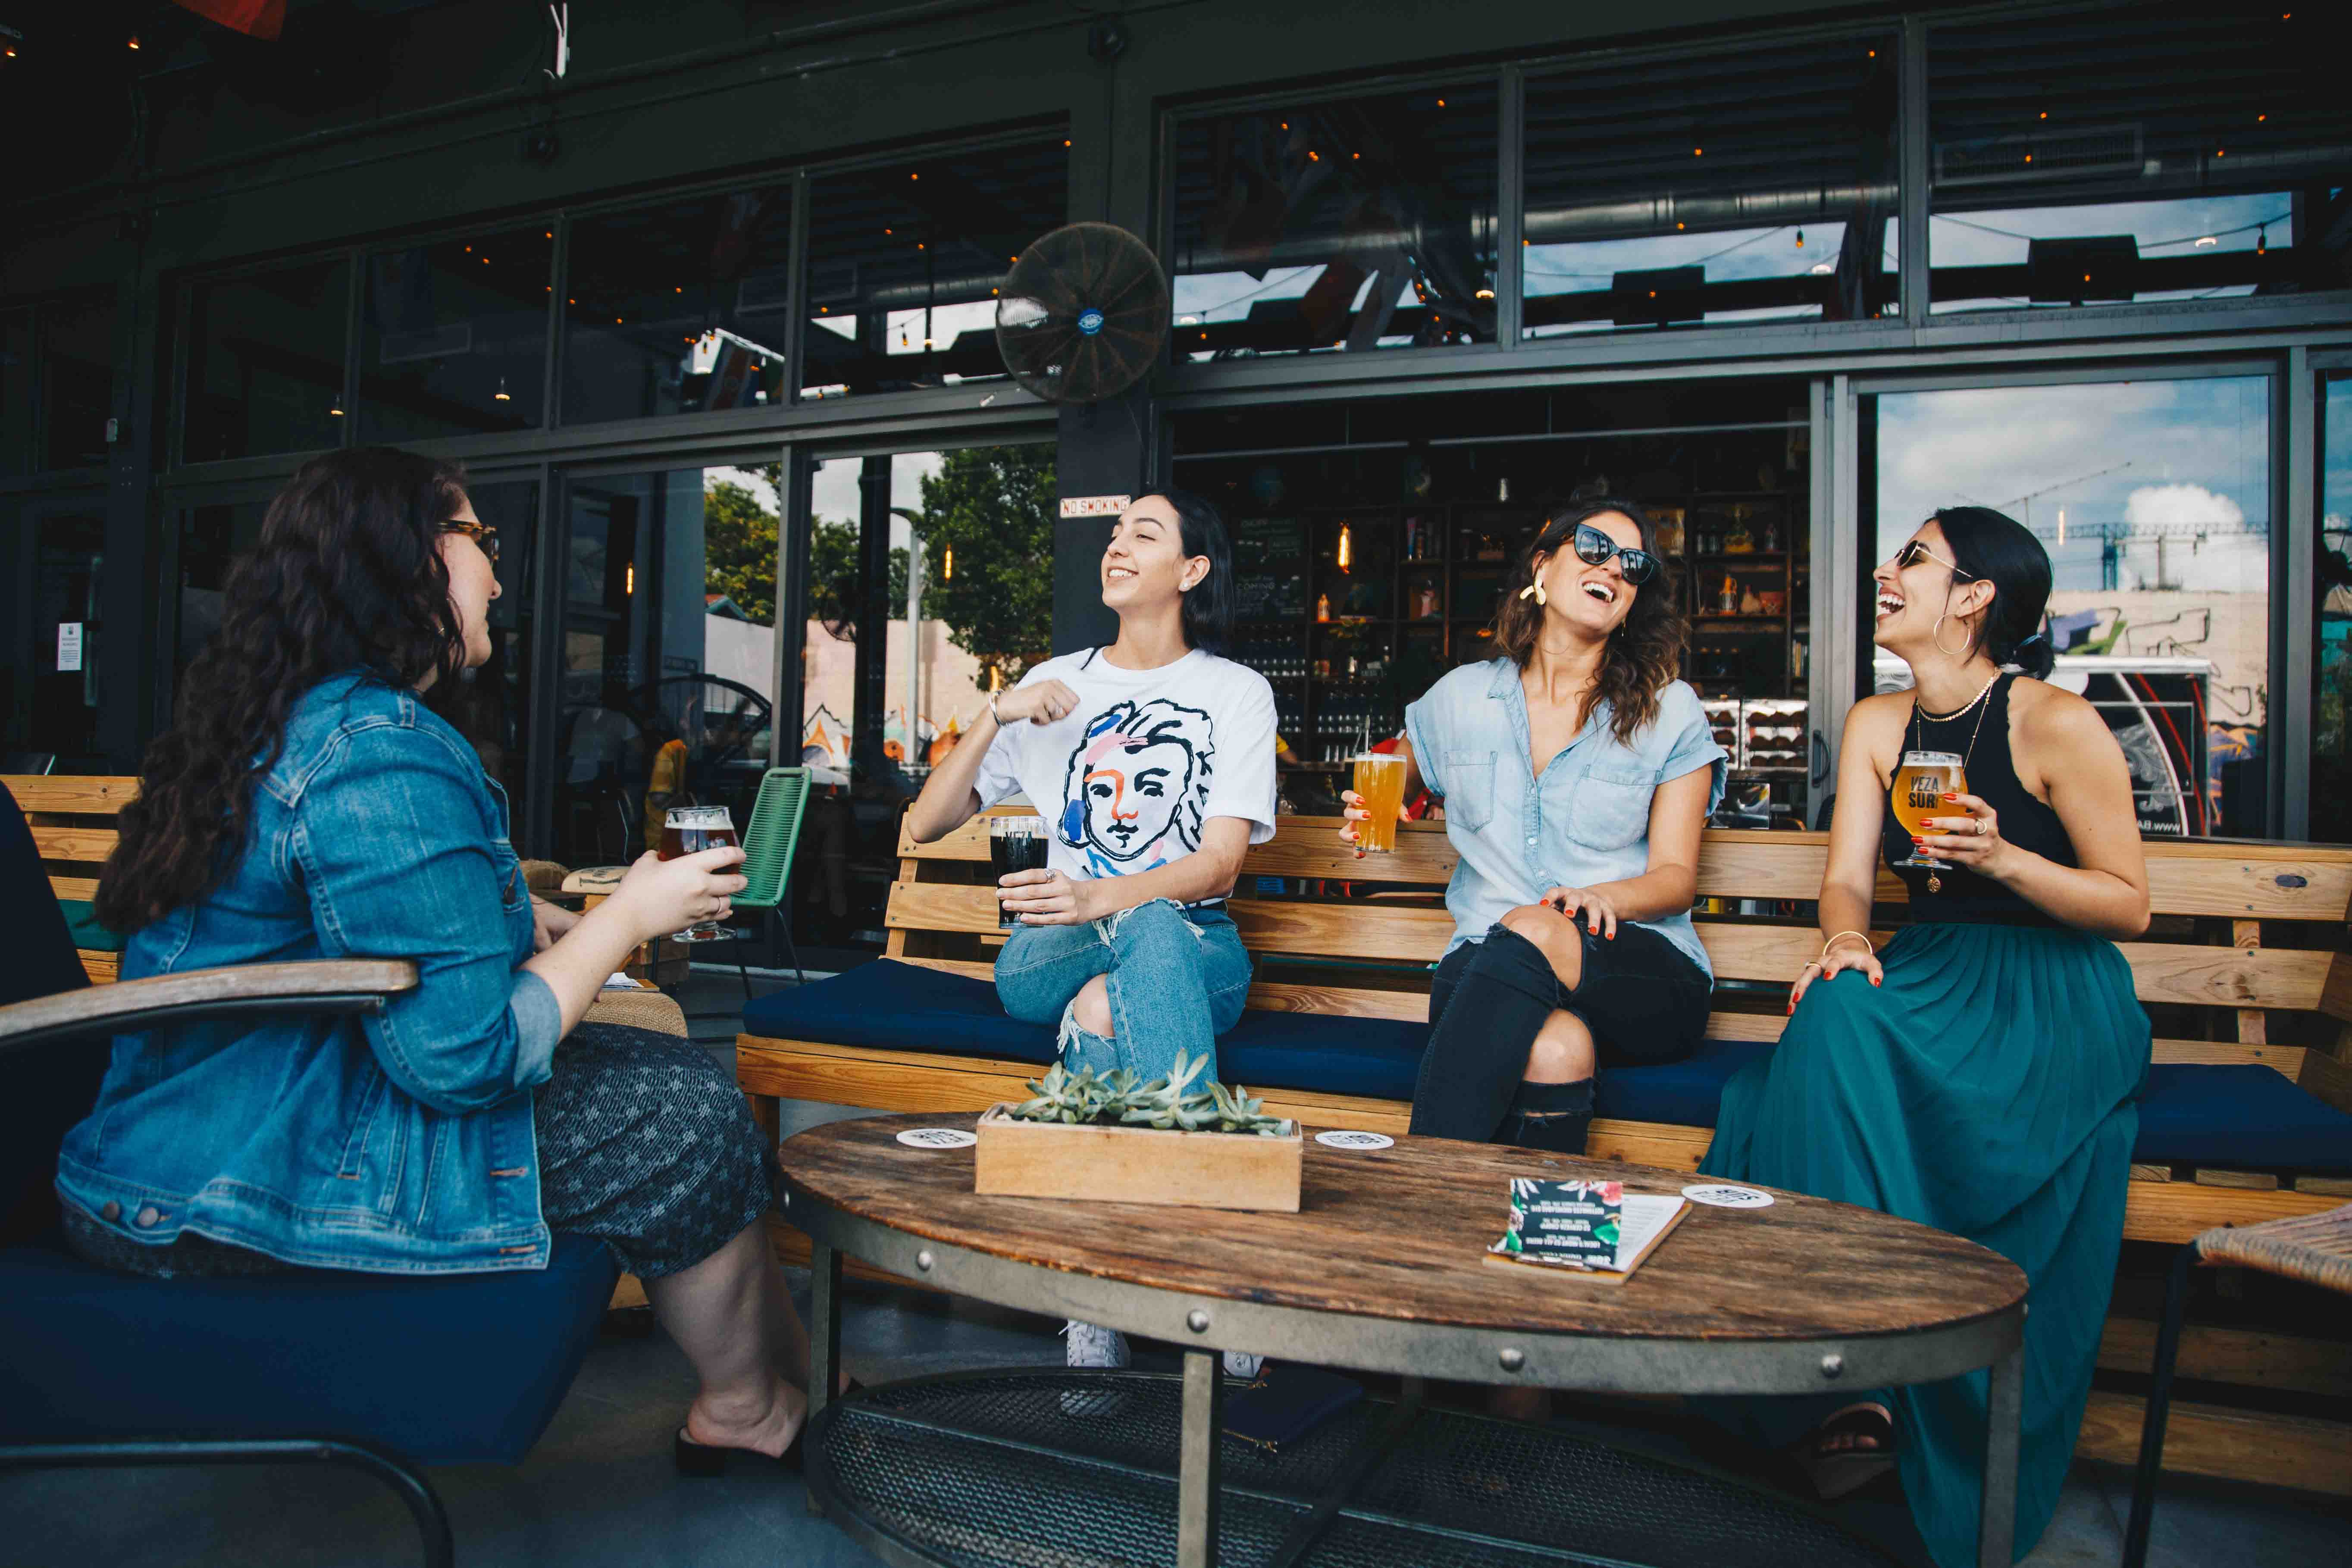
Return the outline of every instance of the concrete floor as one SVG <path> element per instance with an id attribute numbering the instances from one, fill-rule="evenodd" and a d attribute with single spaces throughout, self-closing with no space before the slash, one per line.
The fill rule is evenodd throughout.
<path id="1" fill-rule="evenodd" d="M 520 1467 L 449 1467 L 432 1473 L 451 1512 L 465 1568 L 559 1568 L 607 1563 L 639 1568 L 863 1568 L 878 1561 L 806 1510 L 799 1479 L 739 1469 L 723 1479 L 680 1481 L 670 1469 L 670 1436 L 692 1393 L 691 1373 L 675 1347 L 659 1337 L 606 1337 L 596 1345 L 547 1434 Z M 0 1479 L 0 1568 L 186 1568 L 252 1564 L 280 1568 L 372 1568 L 416 1561 L 407 1514 L 376 1482 L 334 1470 L 227 1469 L 21 1473 Z M 2352 1506 L 2304 1494 L 2181 1479 L 2168 1486 L 2148 1561 L 2160 1568 L 2304 1568 L 2352 1562 Z M 843 1341 L 850 1368 L 869 1384 L 953 1369 L 1059 1363 L 1055 1323 L 917 1291 L 853 1286 Z M 2129 1499 L 2129 1476 L 2117 1468 L 2081 1464 L 2070 1479 L 2057 1519 L 2029 1562 L 2035 1568 L 2115 1564 Z M 1922 1560 L 1894 1484 L 1885 1481 L 1839 1507 L 1841 1520 L 1916 1563 Z M 1580 1431 L 1602 1430 L 1670 1457 L 1691 1457 L 1673 1423 L 1618 1424 L 1603 1411 L 1564 1421 Z M 730 975 L 724 988 L 696 980 L 688 1011 L 719 1011 L 741 994 Z M 718 1049 L 733 1031 L 722 1019 L 701 1019 L 695 1031 Z M 801 1107 L 787 1132 L 838 1114 L 830 1107 Z M 805 1276 L 794 1282 L 805 1310 Z"/>

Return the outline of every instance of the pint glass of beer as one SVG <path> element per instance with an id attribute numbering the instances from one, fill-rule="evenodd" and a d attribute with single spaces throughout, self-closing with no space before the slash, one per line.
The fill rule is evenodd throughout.
<path id="1" fill-rule="evenodd" d="M 670 860 L 708 849 L 736 847 L 738 841 L 729 809 L 723 806 L 673 806 L 667 812 L 658 852 L 660 859 Z M 694 926 L 677 933 L 673 940 L 687 942 L 718 940 L 729 934 L 721 924 L 713 922 Z"/>
<path id="2" fill-rule="evenodd" d="M 1353 758 L 1353 788 L 1369 816 L 1357 824 L 1356 847 L 1362 852 L 1391 852 L 1394 847 L 1396 826 L 1402 805 L 1406 772 L 1405 759 L 1402 754 L 1367 752 Z"/>
<path id="3" fill-rule="evenodd" d="M 1965 793 L 1967 788 L 1962 758 L 1953 753 L 1915 751 L 1905 752 L 1894 775 L 1891 794 L 1893 813 L 1906 832 L 1915 837 L 1928 835 L 1927 819 L 1948 815 L 1942 796 L 1946 793 Z M 1941 869 L 1942 863 L 1915 853 L 1896 865 Z"/>
<path id="4" fill-rule="evenodd" d="M 1049 844 L 1043 817 L 1033 816 L 998 816 L 989 819 L 992 868 L 998 879 L 1013 871 L 1044 868 L 1047 863 Z M 999 903 L 999 929 L 1009 929 L 1021 923 L 1016 914 Z"/>

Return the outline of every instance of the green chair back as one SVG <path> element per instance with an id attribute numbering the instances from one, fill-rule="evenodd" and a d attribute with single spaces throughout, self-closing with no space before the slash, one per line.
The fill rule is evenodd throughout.
<path id="1" fill-rule="evenodd" d="M 747 858 L 740 870 L 751 885 L 731 899 L 736 908 L 763 910 L 776 908 L 783 896 L 803 817 L 810 784 L 809 769 L 802 766 L 771 768 L 764 773 L 742 841 Z"/>

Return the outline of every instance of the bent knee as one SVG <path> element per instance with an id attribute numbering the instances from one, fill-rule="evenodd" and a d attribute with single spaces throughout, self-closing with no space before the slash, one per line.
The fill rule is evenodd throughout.
<path id="1" fill-rule="evenodd" d="M 1113 1037 L 1115 1031 L 1115 1023 L 1108 994 L 1107 983 L 1104 977 L 1098 975 L 1087 982 L 1077 993 L 1073 1005 L 1073 1017 L 1078 1027 L 1101 1037 Z"/>
<path id="2" fill-rule="evenodd" d="M 1573 991 L 1581 979 L 1582 942 L 1577 921 L 1549 906 L 1540 904 L 1516 908 L 1506 912 L 1498 923 L 1534 944 L 1546 957 L 1562 985 Z"/>
<path id="3" fill-rule="evenodd" d="M 1595 1044 L 1588 1025 L 1575 1015 L 1559 1009 L 1551 1012 L 1532 1043 L 1523 1078 L 1535 1082 L 1570 1082 L 1593 1076 L 1596 1058 Z"/>

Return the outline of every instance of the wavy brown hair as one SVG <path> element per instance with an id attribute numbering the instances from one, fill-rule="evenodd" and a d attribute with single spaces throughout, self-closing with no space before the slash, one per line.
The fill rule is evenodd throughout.
<path id="1" fill-rule="evenodd" d="M 437 538 L 465 499 L 462 468 L 394 448 L 369 447 L 327 454 L 305 463 L 268 505 L 257 548 L 236 563 L 227 581 L 219 630 L 184 674 L 173 724 L 145 754 L 139 797 L 121 812 L 119 846 L 104 868 L 96 899 L 97 917 L 117 931 L 131 931 L 205 895 L 226 875 L 246 846 L 252 789 L 280 756 L 288 715 L 304 692 L 332 675 L 361 668 L 394 686 L 412 687 L 431 674 L 436 693 L 452 692 L 466 658 L 462 628 L 453 605 Z"/>
<path id="2" fill-rule="evenodd" d="M 1579 502 L 1550 516 L 1508 576 L 1494 626 L 1495 649 L 1524 669 L 1538 645 L 1545 611 L 1520 593 L 1532 584 L 1538 562 L 1570 545 L 1576 526 L 1603 514 L 1620 514 L 1633 522 L 1640 533 L 1643 549 L 1660 561 L 1657 573 L 1635 589 L 1633 605 L 1611 637 L 1593 695 L 1612 703 L 1612 732 L 1621 744 L 1628 744 L 1656 718 L 1660 692 L 1679 676 L 1689 628 L 1679 605 L 1675 567 L 1659 551 L 1654 525 L 1645 512 L 1632 502 L 1607 498 Z"/>

